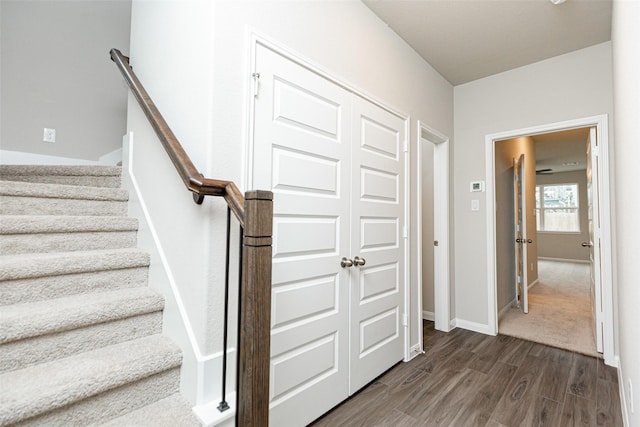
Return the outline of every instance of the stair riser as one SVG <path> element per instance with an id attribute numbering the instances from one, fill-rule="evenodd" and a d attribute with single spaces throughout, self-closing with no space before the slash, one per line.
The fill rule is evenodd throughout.
<path id="1" fill-rule="evenodd" d="M 64 199 L 33 197 L 24 197 L 4 195 L 0 197 L 0 214 L 9 215 L 74 215 L 97 216 L 123 216 L 127 215 L 128 207 L 127 201 L 70 199 Z"/>
<path id="2" fill-rule="evenodd" d="M 87 186 L 107 188 L 120 188 L 121 184 L 121 180 L 119 176 L 106 176 L 102 177 L 98 176 L 67 176 L 45 175 L 37 175 L 33 176 L 27 175 L 19 175 L 1 174 L 0 179 L 7 181 L 13 181 L 37 183 L 57 184 L 68 185 Z"/>
<path id="3" fill-rule="evenodd" d="M 0 355 L 0 373 L 54 360 L 82 352 L 97 349 L 109 345 L 139 338 L 150 335 L 161 333 L 162 329 L 162 314 L 160 311 L 94 325 L 78 329 L 51 334 L 13 342 L 3 345 Z"/>
<path id="4" fill-rule="evenodd" d="M 23 279 L 8 280 L 0 282 L 0 305 L 33 302 L 81 294 L 85 294 L 96 291 L 104 292 L 119 289 L 147 286 L 148 272 L 148 267 L 136 267 L 131 268 L 93 272 Z"/>
<path id="5" fill-rule="evenodd" d="M 66 233 L 41 233 L 0 235 L 0 253 L 7 255 L 12 254 L 63 252 L 110 249 L 127 248 L 135 247 L 137 244 L 137 235 L 135 231 L 126 231 L 122 232 L 114 231 L 108 232 L 88 232 Z"/>
<path id="6" fill-rule="evenodd" d="M 110 419 L 142 407 L 179 391 L 180 368 L 173 369 L 159 373 L 80 401 L 64 407 L 25 420 L 11 425 L 20 426 L 34 426 L 63 427 L 83 425 L 99 425 Z"/>

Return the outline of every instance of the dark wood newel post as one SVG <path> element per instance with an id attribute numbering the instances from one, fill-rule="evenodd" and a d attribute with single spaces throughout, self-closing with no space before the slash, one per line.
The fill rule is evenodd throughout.
<path id="1" fill-rule="evenodd" d="M 268 191 L 250 191 L 245 194 L 245 213 L 242 264 L 242 276 L 240 302 L 239 359 L 238 367 L 239 371 L 237 392 L 238 400 L 238 408 L 236 416 L 236 425 L 244 427 L 268 426 L 269 408 L 270 321 L 271 297 L 272 247 L 273 195 Z"/>

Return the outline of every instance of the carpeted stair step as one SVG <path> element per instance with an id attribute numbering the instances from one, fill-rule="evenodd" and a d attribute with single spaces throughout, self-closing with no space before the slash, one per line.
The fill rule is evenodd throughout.
<path id="1" fill-rule="evenodd" d="M 78 294 L 85 294 L 95 291 L 106 291 L 147 285 L 148 269 L 150 258 L 148 254 L 136 248 L 35 254 L 24 254 L 0 256 L 0 305 L 32 302 Z"/>
<path id="2" fill-rule="evenodd" d="M 156 311 L 91 325 L 76 329 L 38 336 L 2 344 L 0 352 L 0 373 L 23 368 L 40 363 L 47 362 L 90 350 L 155 334 L 162 333 L 162 312 Z"/>
<path id="3" fill-rule="evenodd" d="M 7 255 L 11 254 L 80 251 L 135 247 L 137 243 L 138 220 L 134 218 L 110 216 L 60 216 L 48 215 L 42 216 L 20 215 L 5 215 L 0 217 L 0 254 Z"/>
<path id="4" fill-rule="evenodd" d="M 57 184 L 90 186 L 96 187 L 119 188 L 121 184 L 121 167 L 115 166 L 64 166 L 42 165 L 0 165 L 0 180 L 11 181 L 33 182 Z"/>
<path id="5" fill-rule="evenodd" d="M 100 425 L 100 427 L 121 427 L 125 426 L 148 427 L 200 427 L 201 424 L 193 413 L 191 407 L 185 399 L 178 393 L 170 396 L 139 409 Z"/>
<path id="6" fill-rule="evenodd" d="M 160 335 L 154 335 L 78 354 L 73 356 L 5 373 L 0 376 L 0 425 L 31 425 L 64 426 L 97 424 L 124 414 L 176 393 L 179 387 L 179 367 L 181 363 L 181 354 L 179 348 Z"/>
<path id="7" fill-rule="evenodd" d="M 0 214 L 7 215 L 71 215 L 100 216 L 105 215 L 126 216 L 128 208 L 128 192 L 122 189 L 66 185 L 8 181 L 0 181 Z"/>
<path id="8" fill-rule="evenodd" d="M 25 304 L 19 304 L 0 307 L 0 344 L 2 348 L 0 355 L 0 372 L 17 369 L 34 364 L 65 357 L 72 354 L 161 332 L 163 299 L 149 288 L 143 287 L 103 293 L 92 293 L 86 296 L 77 296 Z"/>

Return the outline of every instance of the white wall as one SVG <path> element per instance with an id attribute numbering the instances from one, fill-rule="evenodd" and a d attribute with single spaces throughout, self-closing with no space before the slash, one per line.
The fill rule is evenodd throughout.
<path id="1" fill-rule="evenodd" d="M 4 153 L 2 161 L 6 163 L 16 161 L 17 157 L 7 151 L 94 161 L 120 147 L 125 128 L 127 94 L 109 57 L 109 49 L 117 47 L 128 53 L 131 3 L 127 0 L 112 1 L 24 1 L 4 0 L 0 2 L 1 14 L 1 115 L 0 146 Z M 56 129 L 56 143 L 43 143 L 44 127 Z"/>
<path id="2" fill-rule="evenodd" d="M 637 218 L 637 213 L 640 209 L 637 186 L 640 181 L 640 171 L 638 167 L 640 154 L 640 64 L 640 2 L 614 0 L 613 6 L 613 25 L 612 34 L 613 52 L 615 124 L 616 145 L 615 150 L 615 182 L 617 199 L 621 207 L 616 210 L 617 238 L 617 267 L 619 338 L 619 377 L 622 388 L 621 395 L 625 412 L 628 417 L 626 426 L 640 426 L 640 342 L 637 325 L 640 321 L 640 286 L 638 286 L 638 265 L 640 250 L 640 223 Z M 633 390 L 633 402 L 628 390 L 632 384 Z M 632 404 L 635 412 L 630 413 Z"/>
<path id="3" fill-rule="evenodd" d="M 479 193 L 469 193 L 469 181 L 484 180 L 486 169 L 484 159 L 486 135 L 495 133 L 602 114 L 608 114 L 611 121 L 612 98 L 611 43 L 607 42 L 462 85 L 454 87 L 454 103 L 455 141 L 453 145 L 454 165 L 454 181 L 455 281 L 456 318 L 474 325 L 480 330 L 488 324 L 487 302 L 486 213 L 486 201 L 480 197 L 480 212 L 470 211 L 470 199 Z"/>
<path id="4" fill-rule="evenodd" d="M 411 117 L 411 153 L 417 153 L 416 124 L 418 119 L 444 134 L 453 135 L 453 88 L 359 1 L 281 1 L 151 2 L 134 0 L 132 9 L 131 62 L 137 74 L 196 164 L 207 177 L 235 180 L 243 190 L 246 176 L 244 152 L 248 136 L 249 31 L 253 30 L 299 54 L 305 59 Z M 224 254 L 221 244 L 224 210 L 220 200 L 207 200 L 203 206 L 195 206 L 152 137 L 148 136 L 148 127 L 139 113 L 129 111 L 128 128 L 134 135 L 134 156 L 132 167 L 163 249 L 194 334 L 196 353 L 205 358 L 215 354 L 221 349 L 222 262 L 215 262 Z M 418 341 L 417 324 L 419 317 L 416 283 L 417 265 L 414 239 L 411 277 L 413 301 L 411 343 Z M 414 155 L 411 159 L 411 229 L 416 230 L 416 159 Z M 209 392 L 205 391 L 192 400 L 206 401 Z"/>

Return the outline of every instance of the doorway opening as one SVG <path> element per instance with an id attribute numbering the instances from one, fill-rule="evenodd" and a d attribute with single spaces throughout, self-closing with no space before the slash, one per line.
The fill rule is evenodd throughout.
<path id="1" fill-rule="evenodd" d="M 590 188 L 588 183 L 590 127 L 514 138 L 496 142 L 495 173 L 496 225 L 497 283 L 499 333 L 538 342 L 597 357 L 596 324 L 599 319 L 596 301 L 591 292 L 590 263 L 592 249 L 590 232 L 591 206 Z M 515 266 L 512 257 L 510 251 L 515 252 Z"/>
<path id="2" fill-rule="evenodd" d="M 446 332 L 451 331 L 450 314 L 449 215 L 449 138 L 441 133 L 418 121 L 418 193 L 420 202 L 418 206 L 418 257 L 420 265 L 419 276 L 420 280 L 418 302 L 424 319 L 434 321 L 435 329 Z M 425 203 L 429 200 L 433 200 L 432 209 L 428 209 Z M 427 153 L 432 153 L 433 161 L 429 162 Z M 422 337 L 422 328 L 420 328 L 420 337 Z M 432 188 L 434 193 L 429 194 Z"/>
<path id="3" fill-rule="evenodd" d="M 546 135 L 567 131 L 576 132 L 580 129 L 592 129 L 594 154 L 587 157 L 586 146 L 583 152 L 585 157 L 592 159 L 594 174 L 590 193 L 598 196 L 599 202 L 587 209 L 593 213 L 593 240 L 586 240 L 579 232 L 565 233 L 561 240 L 568 242 L 567 235 L 579 240 L 587 246 L 593 242 L 598 260 L 584 261 L 595 266 L 595 273 L 590 275 L 594 282 L 591 299 L 598 302 L 593 316 L 598 320 L 601 347 L 597 350 L 602 352 L 606 363 L 615 367 L 613 351 L 613 319 L 611 265 L 611 247 L 609 205 L 608 120 L 606 115 L 587 118 L 498 133 L 486 136 L 487 192 L 488 268 L 489 304 L 489 330 L 497 335 L 499 315 L 510 309 L 505 302 L 505 293 L 501 291 L 500 285 L 510 273 L 503 262 L 506 253 L 513 257 L 515 241 L 512 230 L 503 230 L 501 219 L 504 219 L 504 200 L 500 200 L 501 187 L 505 186 L 504 178 L 499 175 L 500 156 L 502 151 L 501 141 L 519 139 L 522 144 L 530 143 L 535 137 L 544 140 Z M 537 205 L 535 185 L 529 192 L 529 203 L 525 215 L 531 218 L 528 236 L 524 240 L 530 256 L 526 261 L 525 267 L 529 276 L 526 287 L 542 283 L 537 261 L 539 251 L 543 250 L 543 233 L 536 232 L 545 218 L 540 198 L 544 196 L 545 188 L 537 188 Z M 528 175 L 531 182 L 536 182 L 536 169 L 540 182 L 549 182 L 550 177 L 566 173 L 549 166 L 541 159 L 530 163 Z M 558 256 L 556 252 L 548 257 L 560 262 L 576 261 L 575 255 L 570 255 L 563 259 Z M 561 212 L 567 216 L 570 209 L 549 209 L 548 222 L 552 224 L 553 214 Z M 593 200 L 583 195 L 583 209 Z M 507 241 L 512 245 L 507 253 L 505 247 Z M 585 251 L 585 247 L 577 247 L 576 251 Z M 583 224 L 578 229 L 583 230 L 589 227 Z M 570 313 L 565 309 L 566 319 L 570 318 Z M 511 205 L 506 208 L 513 214 L 513 209 Z M 544 264 L 547 272 L 551 266 Z M 528 156 L 535 160 L 535 153 Z M 554 249 L 559 249 L 556 242 Z M 570 327 L 566 323 L 563 328 Z M 509 181 L 508 186 L 514 185 Z M 549 196 L 554 192 L 548 191 Z"/>

